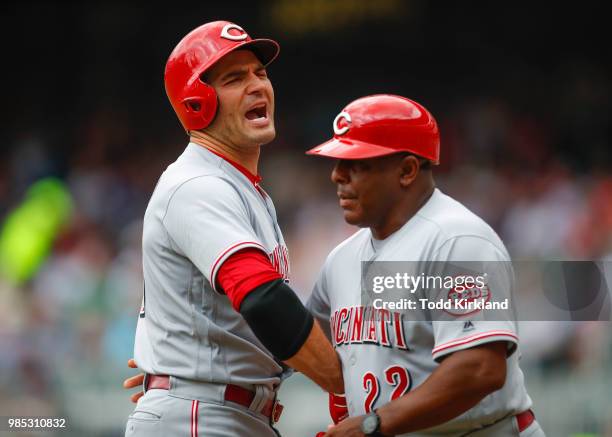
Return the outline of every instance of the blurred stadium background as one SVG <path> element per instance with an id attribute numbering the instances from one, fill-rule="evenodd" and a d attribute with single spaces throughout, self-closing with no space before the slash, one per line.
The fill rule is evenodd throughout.
<path id="1" fill-rule="evenodd" d="M 253 36 L 271 36 L 281 43 L 281 56 L 269 69 L 277 100 L 277 140 L 264 148 L 261 169 L 265 187 L 274 199 L 290 250 L 294 286 L 305 299 L 328 250 L 356 230 L 343 223 L 329 178 L 332 162 L 304 156 L 304 151 L 331 136 L 331 120 L 347 102 L 363 95 L 384 92 L 406 95 L 424 104 L 439 120 L 442 137 L 442 164 L 435 173 L 440 187 L 479 214 L 499 232 L 515 258 L 608 259 L 612 256 L 611 60 L 604 36 L 609 23 L 598 3 L 546 4 L 533 3 L 324 0 L 275 0 L 269 1 L 164 4 L 16 2 L 2 5 L 3 97 L 0 148 L 0 416 L 55 415 L 67 417 L 72 431 L 56 435 L 120 436 L 132 407 L 120 383 L 129 373 L 125 363 L 132 354 L 134 329 L 141 298 L 141 217 L 159 175 L 187 144 L 163 91 L 163 68 L 170 51 L 186 32 L 207 20 L 228 19 L 240 24 Z M 522 364 L 538 418 L 549 436 L 612 435 L 612 338 L 609 323 L 541 323 L 522 326 Z M 287 382 L 280 395 L 287 407 L 279 426 L 285 436 L 308 437 L 328 424 L 326 395 L 298 375 Z"/>

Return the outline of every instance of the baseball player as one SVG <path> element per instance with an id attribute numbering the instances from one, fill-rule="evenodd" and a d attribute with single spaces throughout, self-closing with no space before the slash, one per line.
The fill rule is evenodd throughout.
<path id="1" fill-rule="evenodd" d="M 265 69 L 278 55 L 279 45 L 270 39 L 253 39 L 238 25 L 225 21 L 216 21 L 198 27 L 183 38 L 171 53 L 166 65 L 164 78 L 167 95 L 190 140 L 184 152 L 161 176 L 149 202 L 144 218 L 143 241 L 144 294 L 135 337 L 135 360 L 145 373 L 143 384 L 144 392 L 127 423 L 125 436 L 245 436 L 266 437 L 278 435 L 272 426 L 280 413 L 276 392 L 288 366 L 304 373 L 328 391 L 344 391 L 340 364 L 336 353 L 319 326 L 287 284 L 289 272 L 288 254 L 271 199 L 261 187 L 257 169 L 260 147 L 275 138 L 273 89 Z"/>
<path id="2" fill-rule="evenodd" d="M 450 436 L 544 436 L 534 417 L 518 363 L 518 336 L 515 321 L 484 321 L 476 314 L 457 321 L 426 321 L 406 320 L 405 313 L 362 305 L 362 261 L 415 261 L 419 262 L 492 261 L 508 266 L 509 256 L 500 238 L 483 220 L 435 187 L 431 169 L 439 161 L 439 133 L 435 118 L 422 106 L 406 98 L 390 95 L 374 95 L 351 102 L 333 121 L 334 137 L 307 153 L 337 159 L 332 175 L 346 222 L 363 228 L 334 249 L 327 258 L 307 305 L 323 327 L 341 357 L 346 397 L 331 395 L 330 409 L 336 425 L 329 428 L 325 436 L 441 435 Z M 504 280 L 495 283 L 498 293 L 513 281 L 510 267 L 500 273 Z M 340 421 L 347 411 L 350 417 Z"/>

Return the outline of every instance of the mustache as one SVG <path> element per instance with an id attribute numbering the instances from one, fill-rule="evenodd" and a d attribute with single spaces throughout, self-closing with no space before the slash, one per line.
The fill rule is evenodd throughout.
<path id="1" fill-rule="evenodd" d="M 353 199 L 357 197 L 354 193 L 352 193 L 342 190 L 338 190 L 337 193 L 337 197 L 341 198 L 342 199 Z"/>

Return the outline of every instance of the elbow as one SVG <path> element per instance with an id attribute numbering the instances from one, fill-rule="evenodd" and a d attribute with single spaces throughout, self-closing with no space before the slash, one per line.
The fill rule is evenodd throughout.
<path id="1" fill-rule="evenodd" d="M 475 391 L 482 395 L 484 397 L 504 387 L 506 380 L 506 376 L 507 370 L 505 361 L 501 363 L 495 362 L 487 362 L 481 363 L 476 373 L 474 380 L 476 383 Z"/>
<path id="2" fill-rule="evenodd" d="M 454 353 L 447 359 L 443 361 L 439 369 L 443 369 L 445 373 L 452 375 L 458 392 L 463 399 L 468 399 L 474 405 L 488 395 L 503 388 L 506 382 L 507 371 L 506 352 L 507 348 L 505 342 L 490 343 Z"/>
<path id="3" fill-rule="evenodd" d="M 467 361 L 471 363 L 472 373 L 473 388 L 474 394 L 484 397 L 503 388 L 506 382 L 507 370 L 507 362 L 506 360 L 507 346 L 505 342 L 497 342 L 488 344 L 475 348 Z"/>
<path id="4" fill-rule="evenodd" d="M 279 360 L 286 361 L 297 353 L 306 341 L 313 327 L 314 319 L 295 294 L 283 281 L 279 279 L 264 284 L 251 291 L 243 300 L 240 306 L 239 311 L 255 335 L 266 348 Z"/>

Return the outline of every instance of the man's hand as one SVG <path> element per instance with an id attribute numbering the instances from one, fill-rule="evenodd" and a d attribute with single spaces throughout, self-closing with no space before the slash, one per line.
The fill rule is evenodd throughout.
<path id="1" fill-rule="evenodd" d="M 365 437 L 361 430 L 361 424 L 365 416 L 360 416 L 356 417 L 350 417 L 342 421 L 336 425 L 330 425 L 326 434 L 325 433 L 325 437 Z"/>
<path id="2" fill-rule="evenodd" d="M 123 387 L 127 389 L 138 387 L 142 388 L 143 383 L 144 379 L 144 372 L 126 379 L 123 383 Z M 133 403 L 137 403 L 138 399 L 144 395 L 144 393 L 142 390 L 133 394 L 132 394 L 130 398 Z M 128 359 L 128 367 L 130 368 L 137 369 L 138 367 L 134 359 Z"/>

